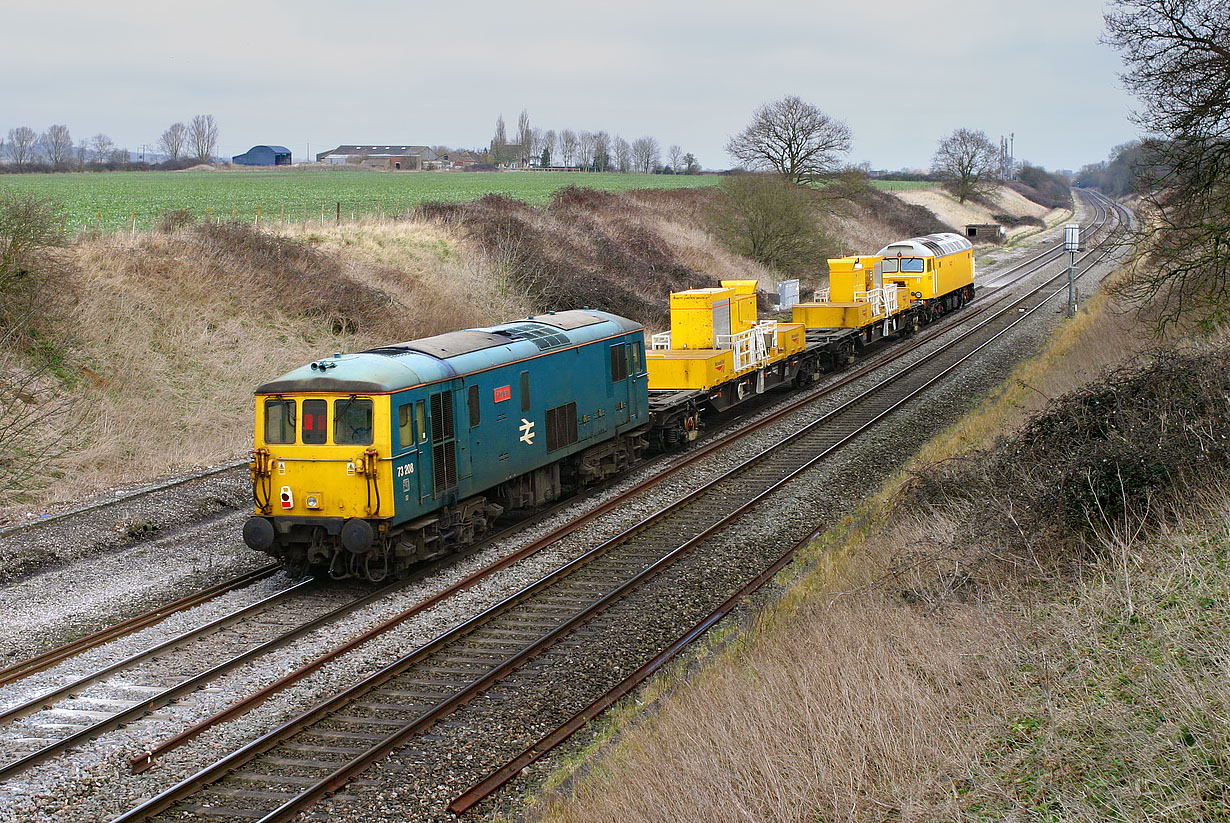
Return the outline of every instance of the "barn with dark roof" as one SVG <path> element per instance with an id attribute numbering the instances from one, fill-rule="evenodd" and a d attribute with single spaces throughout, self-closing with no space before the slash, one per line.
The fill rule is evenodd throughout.
<path id="1" fill-rule="evenodd" d="M 259 145 L 253 147 L 247 152 L 232 157 L 232 162 L 236 164 L 262 166 L 292 165 L 292 155 L 290 150 L 284 146 L 268 145 Z"/>

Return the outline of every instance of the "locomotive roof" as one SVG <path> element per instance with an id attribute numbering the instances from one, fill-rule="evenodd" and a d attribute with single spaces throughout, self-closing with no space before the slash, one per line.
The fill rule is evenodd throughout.
<path id="1" fill-rule="evenodd" d="M 447 379 L 532 357 L 551 349 L 577 345 L 640 329 L 641 325 L 620 316 L 596 310 L 573 310 L 549 313 L 491 327 L 461 330 L 385 346 L 353 354 L 340 354 L 305 365 L 257 388 L 256 394 L 313 392 L 328 393 L 383 393 Z"/>
<path id="2" fill-rule="evenodd" d="M 938 257 L 972 249 L 972 244 L 964 236 L 951 232 L 942 232 L 895 242 L 878 251 L 878 255 L 891 257 L 904 256 L 929 257 L 934 256 Z"/>

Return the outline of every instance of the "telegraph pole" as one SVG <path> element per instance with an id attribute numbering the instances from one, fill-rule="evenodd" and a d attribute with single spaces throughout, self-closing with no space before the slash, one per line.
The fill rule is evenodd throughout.
<path id="1" fill-rule="evenodd" d="M 1068 224 L 1065 228 L 1065 249 L 1070 255 L 1070 264 L 1068 272 L 1068 303 L 1067 314 L 1069 318 L 1074 317 L 1077 309 L 1077 296 L 1075 284 L 1076 255 L 1080 248 L 1079 224 Z"/>

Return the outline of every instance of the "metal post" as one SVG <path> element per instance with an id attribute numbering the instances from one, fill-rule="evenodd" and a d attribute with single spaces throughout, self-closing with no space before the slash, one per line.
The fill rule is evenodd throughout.
<path id="1" fill-rule="evenodd" d="M 1067 316 L 1070 318 L 1075 316 L 1077 310 L 1075 284 L 1076 252 L 1070 253 L 1070 266 L 1068 272 L 1068 305 Z"/>
<path id="2" fill-rule="evenodd" d="M 1079 250 L 1079 224 L 1070 224 L 1065 227 L 1065 249 L 1070 255 L 1070 264 L 1068 272 L 1068 300 L 1067 317 L 1075 317 L 1077 306 L 1075 282 L 1076 255 Z"/>

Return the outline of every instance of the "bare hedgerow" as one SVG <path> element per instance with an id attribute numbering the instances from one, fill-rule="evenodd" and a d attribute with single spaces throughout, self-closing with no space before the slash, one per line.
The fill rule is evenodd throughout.
<path id="1" fill-rule="evenodd" d="M 1097 550 L 1109 535 L 1147 532 L 1158 527 L 1174 504 L 1199 487 L 1230 481 L 1230 346 L 1211 346 L 1160 349 L 1113 370 L 1088 387 L 1060 398 L 1011 437 L 984 451 L 925 467 L 902 489 L 896 507 L 906 518 L 927 526 L 928 535 L 947 534 L 945 551 L 924 545 L 903 554 L 896 571 L 914 582 L 901 588 L 909 599 L 958 594 L 963 597 L 1005 575 L 1024 574 L 1048 578 Z M 925 558 L 926 571 L 917 574 L 913 564 Z"/>
<path id="2" fill-rule="evenodd" d="M 624 196 L 569 187 L 556 193 L 548 209 L 536 208 L 507 197 L 492 195 L 466 203 L 423 203 L 417 212 L 423 217 L 458 229 L 481 248 L 496 271 L 497 291 L 502 299 L 522 297 L 537 311 L 591 307 L 610 311 L 650 325 L 664 325 L 668 320 L 666 308 L 670 291 L 699 286 L 717 286 L 717 279 L 682 263 L 645 214 Z"/>

